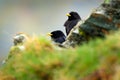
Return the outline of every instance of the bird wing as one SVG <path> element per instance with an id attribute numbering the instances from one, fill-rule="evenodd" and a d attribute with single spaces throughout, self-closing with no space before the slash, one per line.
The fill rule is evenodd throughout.
<path id="1" fill-rule="evenodd" d="M 68 35 L 72 28 L 76 25 L 79 20 L 71 20 L 73 21 L 68 21 L 67 20 L 66 25 L 65 28 L 66 26 L 66 31 L 67 35 Z"/>

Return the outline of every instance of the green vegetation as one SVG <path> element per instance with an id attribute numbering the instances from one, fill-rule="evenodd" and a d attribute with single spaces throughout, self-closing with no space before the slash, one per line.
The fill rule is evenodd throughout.
<path id="1" fill-rule="evenodd" d="M 10 56 L 7 62 L 2 67 L 0 70 L 0 80 L 112 80 L 120 80 L 120 67 L 119 69 L 120 65 L 120 38 L 119 36 L 120 32 L 117 32 L 117 33 L 107 36 L 107 38 L 103 40 L 99 39 L 90 41 L 90 42 L 81 46 L 75 47 L 77 48 L 63 49 L 58 47 L 54 45 L 49 41 L 45 38 L 34 38 L 29 41 L 25 44 L 25 49 L 24 51 L 20 51 L 17 47 L 16 49 L 17 46 L 11 49 Z"/>
<path id="2" fill-rule="evenodd" d="M 110 3 L 110 0 L 104 0 L 104 3 Z"/>

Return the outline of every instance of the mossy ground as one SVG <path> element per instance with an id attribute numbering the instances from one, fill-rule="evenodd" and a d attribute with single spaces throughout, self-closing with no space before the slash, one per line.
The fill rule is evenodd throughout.
<path id="1" fill-rule="evenodd" d="M 102 40 L 100 39 L 92 40 L 88 43 L 81 46 L 79 46 L 75 48 L 63 49 L 56 46 L 51 43 L 50 41 L 43 37 L 37 37 L 31 40 L 24 44 L 25 46 L 25 50 L 23 51 L 18 50 L 20 49 L 16 49 L 16 47 L 12 48 L 9 55 L 11 55 L 6 63 L 6 64 L 3 65 L 0 70 L 0 80 L 120 80 L 120 36 L 119 38 L 120 31 L 106 37 L 106 39 Z"/>

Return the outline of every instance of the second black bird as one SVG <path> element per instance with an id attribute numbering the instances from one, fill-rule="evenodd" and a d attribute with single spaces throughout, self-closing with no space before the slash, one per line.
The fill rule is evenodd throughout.
<path id="1" fill-rule="evenodd" d="M 51 38 L 55 43 L 59 43 L 62 44 L 66 39 L 66 37 L 62 31 L 58 30 L 54 31 L 50 33 L 47 34 L 50 36 L 51 36 Z"/>
<path id="2" fill-rule="evenodd" d="M 79 20 L 80 22 L 81 18 L 77 12 L 72 12 L 74 11 L 71 12 L 65 15 L 69 16 L 68 17 L 68 19 L 64 24 L 66 31 L 67 36 L 68 35 L 73 27 L 78 23 Z"/>

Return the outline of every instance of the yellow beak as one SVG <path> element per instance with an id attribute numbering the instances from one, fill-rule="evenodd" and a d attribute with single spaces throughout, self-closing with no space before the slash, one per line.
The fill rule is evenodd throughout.
<path id="1" fill-rule="evenodd" d="M 54 34 L 49 33 L 46 35 L 51 36 Z"/>
<path id="2" fill-rule="evenodd" d="M 67 16 L 69 16 L 67 17 L 71 16 L 68 12 L 66 15 Z"/>

